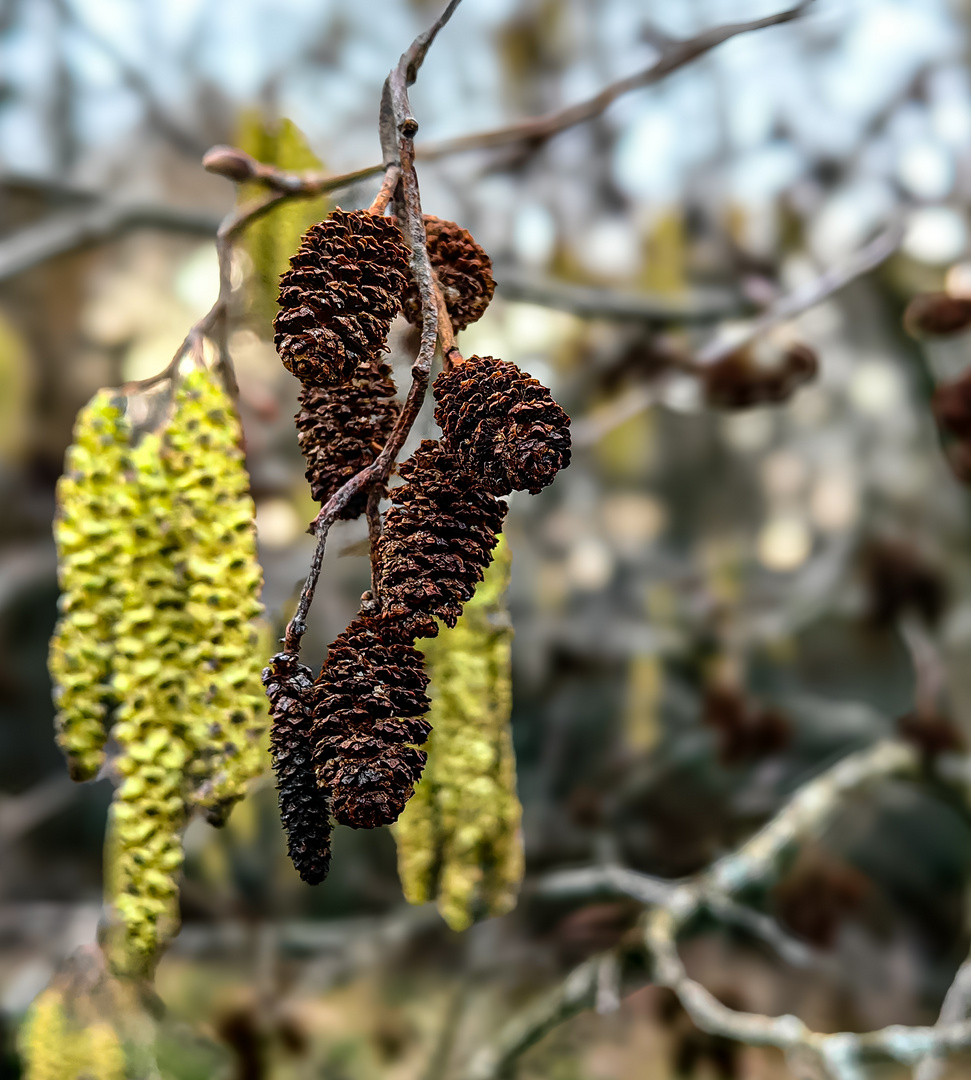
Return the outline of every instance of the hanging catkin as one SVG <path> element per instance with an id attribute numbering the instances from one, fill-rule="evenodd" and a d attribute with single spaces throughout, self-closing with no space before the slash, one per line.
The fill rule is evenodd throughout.
<path id="1" fill-rule="evenodd" d="M 48 985 L 33 1001 L 20 1028 L 18 1040 L 25 1080 L 126 1080 L 125 1042 L 138 1032 L 138 1013 L 129 987 L 107 975 L 103 957 L 96 946 L 82 946 L 63 962 Z"/>
<path id="2" fill-rule="evenodd" d="M 113 766 L 121 779 L 110 811 L 106 851 L 106 893 L 113 910 L 108 953 L 115 969 L 132 974 L 148 974 L 161 947 L 178 929 L 178 875 L 183 859 L 181 836 L 186 821 L 185 774 L 191 754 L 188 738 L 185 651 L 193 644 L 177 562 L 179 551 L 175 532 L 168 527 L 174 516 L 173 494 L 160 464 L 160 439 L 148 433 L 132 452 L 134 490 L 138 497 L 130 541 L 130 563 L 121 591 L 121 612 L 116 629 L 113 684 L 118 703 L 113 734 L 120 751 Z"/>
<path id="3" fill-rule="evenodd" d="M 101 391 L 78 413 L 73 442 L 66 455 L 65 470 L 58 483 L 54 533 L 58 555 L 58 577 L 61 590 L 60 617 L 49 647 L 49 668 L 54 686 L 57 738 L 75 781 L 95 777 L 104 759 L 107 715 L 111 700 L 110 676 L 113 634 L 120 610 L 119 585 L 126 575 L 129 555 L 125 542 L 129 529 L 125 523 L 131 512 L 123 477 L 128 467 L 129 435 L 122 408 L 110 391 Z"/>
<path id="4" fill-rule="evenodd" d="M 172 528 L 184 559 L 181 568 L 190 642 L 182 658 L 186 673 L 186 717 L 193 756 L 192 775 L 201 779 L 194 798 L 218 824 L 245 791 L 245 783 L 262 771 L 265 762 L 259 741 L 268 725 L 256 620 L 261 616 L 262 571 L 256 556 L 255 512 L 241 446 L 241 432 L 232 404 L 221 384 L 202 369 L 194 369 L 185 376 L 175 394 L 173 419 L 163 438 L 162 465 L 173 500 Z"/>
<path id="5" fill-rule="evenodd" d="M 182 832 L 194 805 L 201 805 L 218 824 L 264 764 L 259 744 L 267 719 L 261 683 L 257 633 L 261 571 L 256 559 L 254 517 L 235 414 L 226 391 L 207 371 L 195 367 L 177 381 L 164 427 L 134 440 L 124 417 L 123 400 L 103 390 L 81 414 L 58 493 L 57 537 L 63 590 L 62 617 L 51 644 L 50 666 L 59 708 L 59 732 L 77 778 L 91 776 L 101 764 L 107 722 L 119 750 L 111 769 L 118 779 L 106 843 L 106 894 L 112 912 L 107 947 L 117 970 L 146 974 L 178 925 L 178 876 L 182 861 Z"/>
<path id="6" fill-rule="evenodd" d="M 436 899 L 443 918 L 455 930 L 465 929 L 477 918 L 502 914 L 514 907 L 524 865 L 520 832 L 521 808 L 516 794 L 515 765 L 509 722 L 511 703 L 510 664 L 512 632 L 504 602 L 510 567 L 509 549 L 501 540 L 493 562 L 455 627 L 443 629 L 437 638 L 422 643 L 430 684 L 432 732 L 427 743 L 428 760 L 420 783 L 396 826 L 399 873 L 406 898 L 416 905 Z"/>

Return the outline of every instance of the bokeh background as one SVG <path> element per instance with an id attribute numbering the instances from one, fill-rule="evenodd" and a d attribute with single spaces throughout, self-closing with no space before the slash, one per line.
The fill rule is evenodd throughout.
<path id="1" fill-rule="evenodd" d="M 955 732 L 971 731 L 971 520 L 967 493 L 949 472 L 928 403 L 935 377 L 961 372 L 971 358 L 966 340 L 920 347 L 900 327 L 907 300 L 928 288 L 971 293 L 971 84 L 967 0 L 817 0 L 800 20 L 733 39 L 654 86 L 626 95 L 599 118 L 544 142 L 418 161 L 425 209 L 468 227 L 493 257 L 500 292 L 484 318 L 459 338 L 464 352 L 503 356 L 547 383 L 574 418 L 574 464 L 541 496 L 513 495 L 507 531 L 513 553 L 514 731 L 528 864 L 516 912 L 454 935 L 433 910 L 403 905 L 391 833 L 338 832 L 331 878 L 311 890 L 290 869 L 268 777 L 219 833 L 199 821 L 189 829 L 183 932 L 160 967 L 160 1070 L 167 1077 L 449 1078 L 510 1017 L 583 958 L 623 940 L 640 911 L 628 900 L 557 896 L 543 886 L 552 871 L 612 862 L 671 878 L 694 872 L 743 841 L 807 780 L 846 753 L 893 733 L 914 707 L 914 650 L 947 682 L 935 704 Z M 155 374 L 217 295 L 214 229 L 235 198 L 232 186 L 199 166 L 208 145 L 237 142 L 265 159 L 341 172 L 378 160 L 377 107 L 383 76 L 439 6 L 416 0 L 0 0 L 0 1017 L 3 1078 L 19 1076 L 14 1033 L 27 1006 L 71 951 L 95 938 L 108 782 L 73 786 L 54 743 L 45 647 L 55 620 L 54 489 L 75 413 L 97 388 Z M 812 963 L 791 970 L 742 930 L 703 926 L 683 948 L 692 973 L 732 1006 L 798 1015 L 822 1031 L 932 1022 L 967 944 L 966 898 L 971 855 L 969 808 L 930 784 L 899 781 L 855 797 L 764 894 L 761 906 L 811 947 Z M 422 144 L 557 109 L 649 64 L 666 38 L 780 10 L 759 0 L 466 0 L 432 50 L 411 96 Z M 311 503 L 291 422 L 297 391 L 269 342 L 274 236 L 327 211 L 321 200 L 245 243 L 234 264 L 236 357 L 270 619 L 280 633 L 311 555 Z M 700 1036 L 669 993 L 634 982 L 619 1011 L 579 1016 L 526 1053 L 518 1075 L 553 1080 L 788 1076 L 780 1055 Z M 851 256 L 882 229 L 900 226 L 899 250 L 878 268 L 773 332 L 776 344 L 799 340 L 819 355 L 819 376 L 782 404 L 730 412 L 707 404 L 698 379 L 664 363 L 672 347 L 692 351 Z M 305 651 L 316 660 L 353 615 L 369 577 L 363 521 L 334 529 Z M 415 338 L 402 321 L 393 332 L 392 363 L 405 378 Z M 370 203 L 373 180 L 340 194 L 344 208 Z M 434 433 L 424 414 L 413 439 Z"/>

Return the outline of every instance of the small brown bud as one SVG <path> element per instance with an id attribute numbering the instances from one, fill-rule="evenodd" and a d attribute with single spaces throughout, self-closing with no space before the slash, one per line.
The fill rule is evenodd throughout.
<path id="1" fill-rule="evenodd" d="M 203 157 L 202 164 L 205 170 L 238 183 L 251 179 L 255 176 L 257 163 L 251 156 L 240 149 L 224 145 L 218 145 L 211 148 Z"/>

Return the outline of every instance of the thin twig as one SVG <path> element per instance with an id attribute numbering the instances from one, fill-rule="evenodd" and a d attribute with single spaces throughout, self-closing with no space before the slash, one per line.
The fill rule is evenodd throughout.
<path id="1" fill-rule="evenodd" d="M 383 493 L 381 485 L 376 485 L 369 491 L 366 509 L 366 513 L 368 528 L 369 552 L 371 571 L 371 596 L 374 601 L 379 601 L 381 584 L 380 571 L 379 545 L 382 532 L 382 521 L 380 511 L 380 503 Z"/>
<path id="2" fill-rule="evenodd" d="M 738 350 L 750 344 L 771 330 L 818 305 L 879 265 L 898 249 L 903 233 L 903 222 L 899 219 L 868 244 L 853 254 L 842 264 L 831 268 L 809 283 L 782 297 L 757 319 L 753 320 L 741 335 L 733 334 L 726 336 L 718 334 L 694 355 L 694 365 L 700 369 L 717 363 Z"/>
<path id="3" fill-rule="evenodd" d="M 971 1011 L 971 955 L 962 962 L 958 969 L 942 1003 L 937 1026 L 948 1027 L 966 1019 Z M 939 1080 L 944 1071 L 945 1055 L 933 1049 L 928 1055 L 921 1060 L 914 1070 L 914 1080 Z"/>
<path id="4" fill-rule="evenodd" d="M 800 789 L 779 813 L 737 851 L 725 856 L 701 874 L 681 882 L 667 882 L 617 868 L 592 868 L 553 875 L 543 891 L 558 895 L 582 889 L 618 888 L 652 906 L 644 925 L 644 945 L 653 962 L 653 982 L 673 989 L 696 1024 L 705 1031 L 755 1045 L 772 1045 L 791 1053 L 804 1052 L 820 1063 L 828 1075 L 850 1080 L 849 1066 L 866 1054 L 879 1054 L 912 1064 L 933 1047 L 946 1051 L 971 1044 L 971 1023 L 948 1023 L 940 1028 L 890 1028 L 864 1034 L 823 1034 L 812 1032 L 795 1016 L 772 1017 L 729 1009 L 687 975 L 677 951 L 677 936 L 703 910 L 740 924 L 764 937 L 761 919 L 742 916 L 733 897 L 746 888 L 762 881 L 774 871 L 785 853 L 807 836 L 817 836 L 852 793 L 873 782 L 919 771 L 919 754 L 911 747 L 898 741 L 885 741 L 845 758 Z M 602 959 L 595 956 L 573 971 L 565 982 L 524 1015 L 513 1020 L 471 1062 L 462 1080 L 496 1080 L 523 1051 L 564 1020 L 595 1005 Z M 777 947 L 783 943 L 773 934 L 771 943 Z"/>
<path id="5" fill-rule="evenodd" d="M 599 116 L 616 100 L 631 91 L 655 84 L 676 70 L 686 65 L 732 37 L 788 22 L 802 14 L 812 0 L 805 0 L 793 8 L 764 18 L 714 27 L 689 39 L 679 40 L 669 39 L 656 62 L 642 71 L 614 82 L 587 100 L 540 117 L 529 119 L 489 131 L 444 140 L 418 148 L 418 160 L 431 160 L 466 151 L 495 148 L 521 142 L 539 144 L 563 131 Z"/>
<path id="6" fill-rule="evenodd" d="M 378 192 L 368 209 L 369 214 L 380 216 L 384 214 L 390 202 L 394 195 L 400 179 L 401 171 L 400 167 L 396 165 L 390 165 L 386 171 L 384 179 Z"/>
<path id="7" fill-rule="evenodd" d="M 793 8 L 764 18 L 714 27 L 692 38 L 683 40 L 667 39 L 660 58 L 643 70 L 609 85 L 587 100 L 540 117 L 532 118 L 496 129 L 418 146 L 414 154 L 421 161 L 432 161 L 457 153 L 523 143 L 538 145 L 560 132 L 594 118 L 602 113 L 616 100 L 627 93 L 654 84 L 733 37 L 791 21 L 802 13 L 813 0 L 805 0 Z M 254 181 L 292 196 L 312 196 L 331 189 L 327 186 L 331 179 L 320 173 L 288 173 L 258 162 L 235 148 L 218 147 L 209 152 L 228 151 L 236 155 L 246 173 L 237 178 Z M 404 57 L 406 68 L 403 75 L 410 84 L 436 34 L 450 17 L 459 1 L 453 0 L 436 24 L 416 42 Z M 369 166 L 344 175 L 348 182 L 365 179 L 381 173 L 389 162 Z"/>
<path id="8" fill-rule="evenodd" d="M 752 311 L 751 306 L 734 291 L 726 288 L 704 288 L 690 289 L 676 296 L 644 291 L 630 291 L 582 285 L 542 275 L 534 270 L 512 265 L 498 265 L 493 269 L 498 291 L 504 298 L 561 310 L 585 318 L 648 324 L 659 328 L 672 325 L 709 324 L 728 318 L 738 318 Z"/>

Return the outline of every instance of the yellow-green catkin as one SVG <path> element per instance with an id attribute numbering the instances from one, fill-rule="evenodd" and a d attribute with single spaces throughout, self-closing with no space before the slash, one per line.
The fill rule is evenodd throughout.
<path id="1" fill-rule="evenodd" d="M 25 1080 L 124 1080 L 126 1072 L 125 1054 L 117 1033 L 110 1023 L 103 1020 L 88 1022 L 71 1018 L 63 994 L 53 986 L 44 991 L 35 999 L 22 1026 L 19 1040 Z"/>
<path id="2" fill-rule="evenodd" d="M 422 779 L 396 826 L 399 874 L 407 901 L 420 905 L 436 897 L 442 917 L 453 929 L 462 930 L 479 918 L 502 914 L 514 908 L 523 871 L 520 804 L 516 792 L 515 763 L 509 724 L 511 705 L 510 659 L 512 631 L 505 605 L 511 558 L 503 538 L 483 581 L 454 629 L 441 628 L 438 637 L 421 642 L 430 682 L 432 732 L 427 746 L 428 758 Z"/>
<path id="3" fill-rule="evenodd" d="M 129 502 L 124 484 L 128 468 L 129 434 L 122 407 L 111 391 L 102 390 L 78 413 L 73 442 L 66 455 L 65 470 L 57 485 L 57 513 L 54 524 L 60 589 L 60 617 L 49 647 L 49 667 L 54 685 L 57 741 L 67 757 L 72 778 L 83 781 L 96 776 L 103 762 L 107 712 L 113 695 L 110 680 L 115 625 L 120 612 L 119 584 L 126 577 L 129 553 L 127 547 Z"/>
<path id="4" fill-rule="evenodd" d="M 202 805 L 218 823 L 245 792 L 245 783 L 265 767 L 260 741 L 268 720 L 260 676 L 263 653 L 257 640 L 262 576 L 256 557 L 254 510 L 240 444 L 241 432 L 230 399 L 216 379 L 203 369 L 192 369 L 175 389 L 170 420 L 161 435 L 147 434 L 131 452 L 137 505 L 130 563 L 117 631 L 114 685 L 118 703 L 114 732 L 122 752 L 114 765 L 123 778 L 111 810 L 106 876 L 115 919 L 108 937 L 114 969 L 139 975 L 150 972 L 162 947 L 177 932 L 179 872 L 183 861 L 182 834 L 193 805 Z"/>
<path id="5" fill-rule="evenodd" d="M 150 972 L 160 949 L 178 929 L 178 875 L 183 859 L 181 836 L 186 821 L 185 772 L 190 753 L 186 732 L 185 651 L 193 644 L 179 565 L 180 549 L 173 525 L 174 497 L 161 464 L 160 437 L 148 433 L 132 451 L 134 509 L 129 570 L 122 589 L 122 611 L 115 631 L 114 686 L 118 702 L 113 733 L 121 750 L 113 766 L 121 779 L 110 811 L 106 855 L 106 893 L 114 911 L 108 938 L 110 959 L 117 970 L 136 975 Z"/>
<path id="6" fill-rule="evenodd" d="M 191 644 L 182 657 L 186 670 L 186 725 L 193 758 L 190 774 L 197 784 L 193 799 L 207 810 L 213 823 L 222 823 L 233 804 L 245 794 L 245 783 L 264 770 L 266 759 L 260 741 L 268 725 L 268 711 L 261 679 L 263 653 L 259 646 L 258 622 L 263 610 L 259 599 L 263 577 L 256 550 L 255 513 L 241 445 L 241 431 L 230 399 L 219 382 L 200 369 L 186 375 L 175 396 L 175 421 L 164 436 L 163 463 L 174 501 L 173 525 L 186 555 L 182 569 Z"/>

